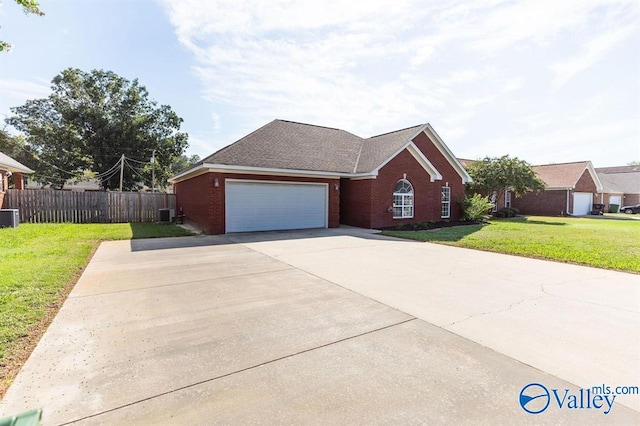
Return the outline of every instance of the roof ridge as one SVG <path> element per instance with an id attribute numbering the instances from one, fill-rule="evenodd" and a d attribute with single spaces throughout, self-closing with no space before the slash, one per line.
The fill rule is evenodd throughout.
<path id="1" fill-rule="evenodd" d="M 272 120 L 274 121 L 278 121 L 287 123 L 298 124 L 307 126 L 323 128 L 327 129 L 336 130 L 348 133 L 353 134 L 345 130 L 337 128 L 306 123 L 299 122 L 290 120 L 278 119 Z M 356 136 L 358 135 L 353 135 Z"/>
<path id="2" fill-rule="evenodd" d="M 372 136 L 365 139 L 371 139 L 387 135 L 400 132 L 414 128 L 421 127 L 427 125 L 424 123 L 416 125 L 412 126 L 411 126 L 401 129 L 377 135 Z"/>
<path id="3" fill-rule="evenodd" d="M 426 122 L 421 124 L 417 124 L 414 126 L 404 127 L 406 128 L 402 129 L 395 130 L 391 132 L 382 133 L 378 135 L 370 136 L 367 139 L 379 138 L 381 136 L 385 136 L 394 133 L 404 132 L 405 130 L 414 129 L 418 127 L 426 126 Z"/>
<path id="4" fill-rule="evenodd" d="M 363 149 L 365 140 L 366 139 L 360 138 L 360 145 L 357 156 L 356 157 L 353 170 L 353 173 L 357 173 L 359 163 Z"/>
<path id="5" fill-rule="evenodd" d="M 591 161 L 587 160 L 583 160 L 585 161 L 564 162 L 560 163 L 554 163 L 544 164 L 534 165 L 531 167 L 536 167 L 553 166 L 564 165 L 573 164 L 588 163 Z"/>

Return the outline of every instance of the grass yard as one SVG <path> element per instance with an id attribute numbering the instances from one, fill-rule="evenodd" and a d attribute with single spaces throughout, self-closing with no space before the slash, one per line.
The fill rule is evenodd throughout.
<path id="1" fill-rule="evenodd" d="M 157 237 L 187 236 L 192 234 L 179 226 L 148 223 L 130 224 L 20 224 L 18 228 L 0 228 L 0 398 L 17 369 L 24 362 L 42 333 L 46 328 L 87 263 L 96 247 L 101 241 Z"/>
<path id="2" fill-rule="evenodd" d="M 510 219 L 493 219 L 486 225 L 471 225 L 424 231 L 384 231 L 384 235 L 482 250 L 558 261 L 631 272 L 640 273 L 640 221 L 634 220 L 587 218 L 530 217 L 518 217 Z"/>

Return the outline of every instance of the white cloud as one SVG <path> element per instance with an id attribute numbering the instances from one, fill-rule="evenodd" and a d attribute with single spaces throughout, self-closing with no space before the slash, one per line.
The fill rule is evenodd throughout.
<path id="1" fill-rule="evenodd" d="M 22 103 L 23 102 L 30 99 L 43 98 L 48 96 L 51 92 L 49 85 L 42 82 L 27 81 L 23 80 L 7 79 L 9 80 L 0 80 L 0 92 L 5 96 L 9 96 Z"/>
<path id="2" fill-rule="evenodd" d="M 551 69 L 555 72 L 555 77 L 553 83 L 555 87 L 560 87 L 575 76 L 589 68 L 596 63 L 604 58 L 609 51 L 623 41 L 638 31 L 638 21 L 631 25 L 602 33 L 587 42 L 582 52 L 578 55 L 551 65 Z"/>
<path id="3" fill-rule="evenodd" d="M 515 2 L 503 0 L 430 2 L 373 0 L 369 2 L 309 0 L 239 1 L 161 0 L 180 42 L 193 53 L 195 74 L 203 85 L 203 97 L 212 104 L 214 132 L 219 131 L 221 137 L 243 129 L 250 131 L 276 117 L 338 127 L 366 136 L 428 121 L 442 124 L 453 144 L 472 144 L 489 149 L 497 143 L 513 144 L 514 139 L 535 127 L 549 129 L 551 137 L 568 137 L 575 130 L 567 126 L 566 110 L 581 108 L 574 92 L 563 97 L 553 89 L 580 73 L 586 73 L 620 45 L 630 50 L 630 40 L 637 40 L 638 5 L 634 1 L 528 0 Z M 590 126 L 609 129 L 611 121 Z M 578 94 L 590 93 L 595 87 L 579 89 Z M 638 65 L 637 49 L 634 57 L 626 59 Z M 525 135 L 523 144 L 535 139 L 532 135 Z M 478 140 L 478 133 L 487 139 L 485 145 Z M 543 117 L 534 123 L 526 117 Z M 222 120 L 234 126 L 219 127 Z M 507 133 L 503 140 L 495 131 Z"/>

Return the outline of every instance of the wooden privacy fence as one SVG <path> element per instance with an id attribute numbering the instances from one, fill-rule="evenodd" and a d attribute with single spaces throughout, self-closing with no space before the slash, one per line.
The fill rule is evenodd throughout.
<path id="1" fill-rule="evenodd" d="M 132 192 L 81 192 L 37 189 L 25 190 L 8 189 L 5 196 L 3 209 L 19 209 L 19 218 L 21 222 L 40 223 L 50 222 L 95 223 L 152 222 L 159 222 L 159 208 L 176 208 L 175 194 Z"/>

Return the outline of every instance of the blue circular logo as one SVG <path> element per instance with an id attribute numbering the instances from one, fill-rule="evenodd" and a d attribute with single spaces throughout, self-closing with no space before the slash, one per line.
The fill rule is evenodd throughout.
<path id="1" fill-rule="evenodd" d="M 550 394 L 548 390 L 544 385 L 537 383 L 530 383 L 521 390 L 519 397 L 519 402 L 523 410 L 531 414 L 538 414 L 543 412 L 548 408 L 550 401 Z"/>

